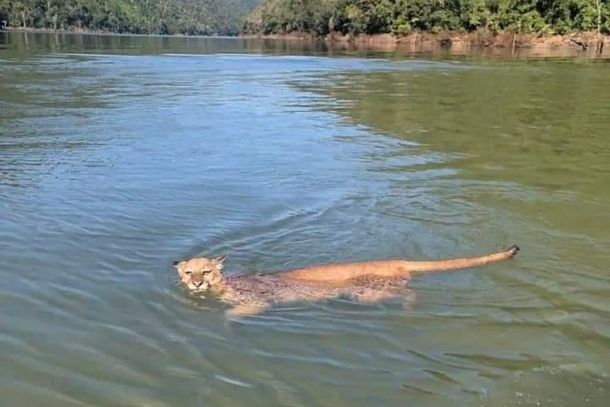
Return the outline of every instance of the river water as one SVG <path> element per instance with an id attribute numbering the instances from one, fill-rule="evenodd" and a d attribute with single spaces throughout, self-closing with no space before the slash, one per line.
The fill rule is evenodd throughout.
<path id="1" fill-rule="evenodd" d="M 604 61 L 483 59 L 356 52 L 253 40 L 0 33 L 0 392 L 3 406 L 416 406 L 606 405 L 610 392 L 610 69 Z M 315 304 L 290 304 L 241 321 L 226 321 L 221 302 L 191 295 L 179 285 L 171 262 L 188 256 L 229 254 L 225 272 L 272 272 L 317 263 L 397 257 L 434 258 L 482 254 L 516 243 L 523 249 L 515 260 L 486 267 L 414 278 L 411 296 L 405 301 L 366 306 L 341 299 Z"/>

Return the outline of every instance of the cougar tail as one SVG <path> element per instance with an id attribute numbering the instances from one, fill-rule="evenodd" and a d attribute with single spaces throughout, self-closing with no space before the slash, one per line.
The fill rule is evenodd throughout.
<path id="1" fill-rule="evenodd" d="M 505 250 L 477 257 L 460 258 L 434 261 L 406 261 L 403 263 L 403 267 L 413 274 L 440 272 L 465 268 L 475 267 L 506 260 L 515 256 L 520 250 L 519 246 L 514 245 Z"/>

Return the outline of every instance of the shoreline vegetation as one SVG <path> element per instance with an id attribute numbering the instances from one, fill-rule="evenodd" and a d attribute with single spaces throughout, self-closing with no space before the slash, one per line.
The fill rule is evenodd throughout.
<path id="1" fill-rule="evenodd" d="M 262 0 L 0 0 L 0 29 L 42 30 L 88 32 L 111 32 L 119 34 L 206 35 L 237 35 L 242 29 L 244 19 Z"/>
<path id="2" fill-rule="evenodd" d="M 574 48 L 582 52 L 603 55 L 610 31 L 610 0 L 266 0 L 249 14 L 244 25 L 244 32 L 268 38 L 320 38 L 328 41 L 385 46 L 392 45 L 403 48 L 420 48 L 439 47 L 454 50 L 464 50 L 469 48 L 508 49 L 513 53 L 520 48 L 556 50 L 561 49 L 571 52 Z"/>
<path id="3" fill-rule="evenodd" d="M 400 52 L 406 53 L 439 52 L 462 54 L 610 57 L 610 0 L 117 0 L 0 0 L 0 28 L 10 31 L 55 33 L 159 35 L 186 36 L 233 36 L 245 39 L 309 43 L 324 43 L 328 48 Z"/>

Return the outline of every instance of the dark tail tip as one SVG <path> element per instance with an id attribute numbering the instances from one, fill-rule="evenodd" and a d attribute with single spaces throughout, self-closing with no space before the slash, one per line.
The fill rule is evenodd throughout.
<path id="1" fill-rule="evenodd" d="M 511 257 L 514 257 L 520 251 L 520 247 L 517 245 L 512 245 L 507 251 L 510 253 Z"/>

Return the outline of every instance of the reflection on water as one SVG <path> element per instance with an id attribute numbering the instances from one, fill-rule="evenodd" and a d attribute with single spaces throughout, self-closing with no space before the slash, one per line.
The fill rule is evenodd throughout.
<path id="1" fill-rule="evenodd" d="M 307 56 L 263 56 L 261 44 L 230 40 L 34 35 L 27 51 L 11 33 L 9 50 L 0 51 L 0 302 L 0 392 L 6 405 L 366 405 L 601 405 L 608 396 L 609 276 L 610 145 L 607 139 L 609 96 L 602 85 L 610 79 L 605 64 L 569 62 L 496 62 L 360 59 Z M 515 241 L 524 249 L 517 261 L 449 274 L 419 277 L 412 282 L 417 299 L 403 308 L 398 304 L 362 305 L 343 300 L 289 306 L 237 323 L 226 323 L 222 305 L 211 298 L 194 298 L 177 285 L 171 261 L 188 255 L 229 253 L 228 271 L 267 272 L 321 262 L 404 256 L 428 258 L 488 252 Z"/>

